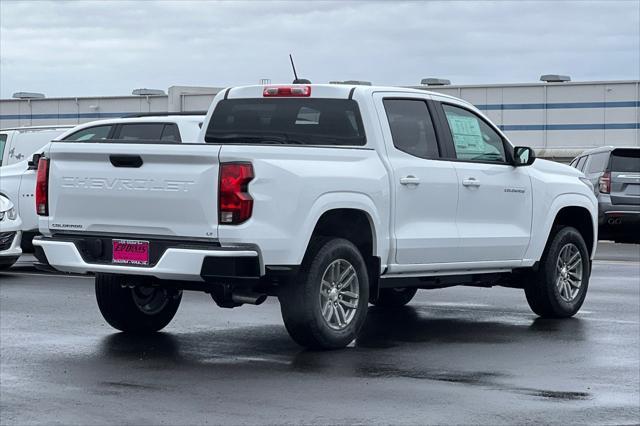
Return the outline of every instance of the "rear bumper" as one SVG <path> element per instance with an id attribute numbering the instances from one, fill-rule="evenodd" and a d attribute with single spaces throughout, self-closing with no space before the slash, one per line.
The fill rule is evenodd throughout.
<path id="1" fill-rule="evenodd" d="M 169 247 L 151 267 L 135 266 L 88 262 L 83 257 L 74 241 L 57 240 L 54 238 L 36 237 L 33 241 L 39 261 L 47 264 L 59 271 L 75 273 L 104 273 L 126 275 L 152 276 L 162 280 L 193 281 L 202 281 L 241 278 L 245 279 L 258 278 L 264 274 L 264 268 L 260 261 L 260 256 L 257 248 L 247 247 L 218 247 L 207 249 L 196 249 L 176 247 Z"/>
<path id="2" fill-rule="evenodd" d="M 618 218 L 617 224 L 626 223 L 632 224 L 632 223 L 636 224 L 640 223 L 640 205 L 626 204 L 612 204 L 609 196 L 602 194 L 598 198 L 599 220 L 599 225 L 603 226 L 606 225 L 612 225 L 611 220 L 616 221 Z"/>
<path id="3" fill-rule="evenodd" d="M 638 235 L 640 235 L 640 205 L 618 204 L 612 204 L 608 195 L 600 194 L 599 199 L 599 216 L 598 220 L 599 226 L 599 239 L 612 239 L 618 241 L 636 242 L 640 241 Z"/>

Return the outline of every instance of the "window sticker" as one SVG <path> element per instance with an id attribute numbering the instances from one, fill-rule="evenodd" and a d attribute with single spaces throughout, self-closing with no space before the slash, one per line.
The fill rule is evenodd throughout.
<path id="1" fill-rule="evenodd" d="M 482 154 L 485 149 L 485 144 L 478 120 L 472 117 L 468 117 L 449 113 L 447 117 L 453 136 L 457 154 L 459 155 Z"/>

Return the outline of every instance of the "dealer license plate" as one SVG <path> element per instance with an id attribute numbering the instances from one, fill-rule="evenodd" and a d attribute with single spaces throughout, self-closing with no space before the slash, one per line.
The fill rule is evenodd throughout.
<path id="1" fill-rule="evenodd" d="M 115 239 L 112 242 L 112 262 L 117 264 L 149 265 L 149 241 Z"/>

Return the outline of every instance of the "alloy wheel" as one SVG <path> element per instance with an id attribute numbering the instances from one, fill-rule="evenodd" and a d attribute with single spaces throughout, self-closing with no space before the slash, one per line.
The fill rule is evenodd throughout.
<path id="1" fill-rule="evenodd" d="M 322 277 L 320 288 L 320 295 L 319 300 L 322 316 L 329 327 L 335 330 L 343 330 L 352 322 L 358 309 L 359 295 L 359 283 L 356 271 L 352 264 L 346 260 L 342 259 L 338 259 L 329 264 Z"/>
<path id="2" fill-rule="evenodd" d="M 567 243 L 560 250 L 556 264 L 556 286 L 561 299 L 566 302 L 570 302 L 574 301 L 580 292 L 583 276 L 583 265 L 582 254 L 576 245 L 572 243 Z"/>

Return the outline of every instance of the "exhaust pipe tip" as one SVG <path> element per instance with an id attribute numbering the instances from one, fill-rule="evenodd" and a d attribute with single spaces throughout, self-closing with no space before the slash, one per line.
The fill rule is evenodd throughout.
<path id="1" fill-rule="evenodd" d="M 255 293 L 249 292 L 251 293 L 232 293 L 232 302 L 239 304 L 245 304 L 260 305 L 267 299 L 267 294 Z"/>

